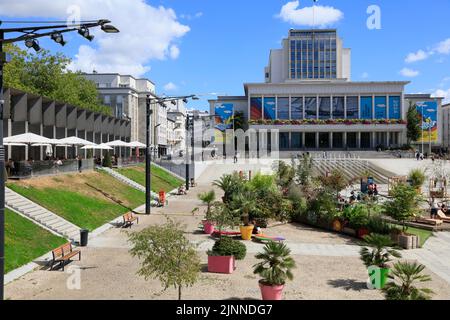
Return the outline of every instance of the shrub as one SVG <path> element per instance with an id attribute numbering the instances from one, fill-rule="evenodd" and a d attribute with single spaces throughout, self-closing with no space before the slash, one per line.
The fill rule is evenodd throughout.
<path id="1" fill-rule="evenodd" d="M 419 169 L 413 169 L 415 170 L 411 170 L 408 177 L 411 182 L 411 186 L 417 189 L 418 188 L 422 187 L 426 180 L 426 177 L 423 171 Z"/>
<path id="2" fill-rule="evenodd" d="M 391 261 L 391 256 L 398 258 L 401 257 L 400 253 L 392 248 L 391 248 L 394 244 L 389 236 L 376 234 L 370 234 L 372 235 L 365 236 L 364 240 L 367 245 L 373 249 L 366 247 L 361 248 L 360 253 L 361 259 L 364 263 L 366 267 L 375 266 L 382 268 L 387 268 L 387 263 Z"/>
<path id="3" fill-rule="evenodd" d="M 368 220 L 369 222 L 367 209 L 364 205 L 358 204 L 357 205 L 351 206 L 346 208 L 343 213 L 344 219 L 348 221 L 350 227 L 357 229 L 368 226 Z"/>
<path id="4" fill-rule="evenodd" d="M 107 152 L 103 160 L 103 167 L 107 167 L 110 168 L 112 167 L 111 156 L 109 153 L 110 152 Z"/>
<path id="5" fill-rule="evenodd" d="M 375 233 L 384 235 L 388 235 L 390 234 L 393 227 L 392 227 L 385 221 L 381 218 L 381 217 L 378 216 L 374 217 L 370 217 L 367 222 L 367 228 L 371 233 Z"/>
<path id="6" fill-rule="evenodd" d="M 208 255 L 213 256 L 234 256 L 238 260 L 243 260 L 246 255 L 246 246 L 242 243 L 238 241 L 232 240 L 234 239 L 224 237 L 216 241 L 211 251 L 208 251 Z"/>

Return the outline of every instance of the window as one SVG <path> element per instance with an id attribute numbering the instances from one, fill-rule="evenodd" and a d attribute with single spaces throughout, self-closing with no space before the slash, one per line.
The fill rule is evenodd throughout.
<path id="1" fill-rule="evenodd" d="M 271 120 L 275 120 L 276 118 L 276 104 L 275 97 L 265 97 L 264 100 L 264 119 Z"/>
<path id="2" fill-rule="evenodd" d="M 111 106 L 111 97 L 109 95 L 105 95 L 104 98 L 104 104 L 108 106 Z"/>
<path id="3" fill-rule="evenodd" d="M 313 97 L 307 97 L 305 100 L 305 115 L 306 119 L 317 119 L 317 98 Z"/>
<path id="4" fill-rule="evenodd" d="M 262 118 L 262 99 L 261 97 L 257 98 L 258 97 L 255 97 L 251 98 L 251 107 L 250 105 L 251 113 L 251 120 L 261 120 Z"/>
<path id="5" fill-rule="evenodd" d="M 384 96 L 379 96 L 375 97 L 375 118 L 378 119 L 387 119 L 387 104 L 386 97 Z"/>
<path id="6" fill-rule="evenodd" d="M 299 120 L 303 119 L 303 98 L 301 97 L 292 97 L 291 102 L 291 119 L 294 120 Z"/>
<path id="7" fill-rule="evenodd" d="M 280 146 L 280 150 L 288 150 L 289 148 L 289 133 L 287 132 L 280 132 L 279 135 Z"/>
<path id="8" fill-rule="evenodd" d="M 324 120 L 330 119 L 331 117 L 331 98 L 329 97 L 320 97 L 319 100 L 319 119 Z"/>
<path id="9" fill-rule="evenodd" d="M 302 148 L 302 133 L 298 132 L 292 132 L 291 135 L 291 149 L 298 149 Z"/>
<path id="10" fill-rule="evenodd" d="M 360 114 L 360 118 L 363 119 L 372 119 L 373 99 L 372 97 L 361 97 Z"/>
<path id="11" fill-rule="evenodd" d="M 358 119 L 358 97 L 347 97 L 347 119 Z"/>
<path id="12" fill-rule="evenodd" d="M 389 99 L 389 118 L 392 119 L 401 119 L 401 100 L 399 96 L 390 96 Z"/>
<path id="13" fill-rule="evenodd" d="M 348 132 L 347 135 L 347 147 L 350 148 L 357 148 L 357 133 L 355 132 Z"/>
<path id="14" fill-rule="evenodd" d="M 277 118 L 283 120 L 289 120 L 289 98 L 278 98 L 277 114 Z"/>
<path id="15" fill-rule="evenodd" d="M 333 97 L 333 112 L 332 112 L 334 120 L 335 119 L 344 119 L 345 117 L 344 101 L 344 97 Z"/>
<path id="16" fill-rule="evenodd" d="M 333 134 L 333 148 L 334 148 L 338 149 L 343 148 L 343 133 L 335 132 Z"/>

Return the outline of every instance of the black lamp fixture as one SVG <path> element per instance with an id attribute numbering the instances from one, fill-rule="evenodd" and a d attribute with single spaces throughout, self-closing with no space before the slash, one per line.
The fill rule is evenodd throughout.
<path id="1" fill-rule="evenodd" d="M 58 32 L 59 33 L 55 33 L 51 35 L 51 39 L 62 46 L 65 46 L 67 43 L 64 39 L 62 34 Z"/>
<path id="2" fill-rule="evenodd" d="M 30 38 L 25 40 L 25 46 L 28 48 L 32 48 L 37 52 L 38 52 L 42 49 L 41 48 L 39 44 L 38 40 Z"/>
<path id="3" fill-rule="evenodd" d="M 90 35 L 89 29 L 85 27 L 81 27 L 78 31 L 79 34 L 88 40 L 91 41 L 95 38 L 94 37 L 93 35 Z"/>
<path id="4" fill-rule="evenodd" d="M 107 24 L 103 24 L 101 27 L 102 30 L 106 33 L 119 33 L 119 30 L 115 27 L 112 25 Z"/>

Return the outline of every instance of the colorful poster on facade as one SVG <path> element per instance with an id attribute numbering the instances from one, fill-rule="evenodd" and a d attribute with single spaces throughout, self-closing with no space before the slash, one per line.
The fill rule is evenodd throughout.
<path id="1" fill-rule="evenodd" d="M 387 101 L 385 96 L 379 96 L 375 97 L 375 119 L 387 119 Z"/>
<path id="2" fill-rule="evenodd" d="M 360 106 L 360 118 L 363 119 L 372 119 L 373 101 L 372 97 L 361 97 Z"/>
<path id="3" fill-rule="evenodd" d="M 276 118 L 276 101 L 274 97 L 265 97 L 264 100 L 264 119 L 269 120 L 275 120 Z"/>
<path id="4" fill-rule="evenodd" d="M 421 142 L 428 143 L 430 142 L 434 143 L 438 142 L 438 124 L 437 120 L 438 114 L 438 105 L 436 101 L 426 101 L 422 102 L 416 102 L 416 107 L 420 117 L 422 125 L 421 128 L 421 134 L 419 140 L 416 142 L 423 143 Z"/>
<path id="5" fill-rule="evenodd" d="M 401 101 L 400 96 L 390 96 L 389 99 L 389 119 L 401 119 Z"/>
<path id="6" fill-rule="evenodd" d="M 224 142 L 224 136 L 227 129 L 233 129 L 233 123 L 234 105 L 230 103 L 219 103 L 215 105 L 215 143 L 219 143 L 219 144 Z"/>
<path id="7" fill-rule="evenodd" d="M 260 98 L 252 97 L 250 101 L 251 106 L 250 107 L 250 112 L 251 114 L 250 119 L 253 120 L 261 120 L 262 118 L 262 98 Z"/>

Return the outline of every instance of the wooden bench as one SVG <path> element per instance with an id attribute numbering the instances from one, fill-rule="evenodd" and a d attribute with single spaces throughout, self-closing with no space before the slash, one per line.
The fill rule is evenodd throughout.
<path id="1" fill-rule="evenodd" d="M 123 216 L 123 226 L 124 228 L 131 227 L 133 224 L 135 220 L 138 225 L 139 221 L 139 218 L 134 216 L 133 215 L 131 212 L 124 215 Z"/>
<path id="2" fill-rule="evenodd" d="M 443 221 L 439 219 L 435 219 L 420 217 L 415 217 L 415 222 L 419 223 L 426 224 L 434 226 L 437 226 L 443 224 Z"/>
<path id="3" fill-rule="evenodd" d="M 66 263 L 67 262 L 71 261 L 71 260 L 74 256 L 78 255 L 78 259 L 81 260 L 81 251 L 79 250 L 73 250 L 72 245 L 71 243 L 67 243 L 53 250 L 52 251 L 53 259 L 51 265 L 50 271 L 52 271 L 55 264 L 58 263 L 62 266 L 62 270 L 64 271 L 64 267 Z"/>

